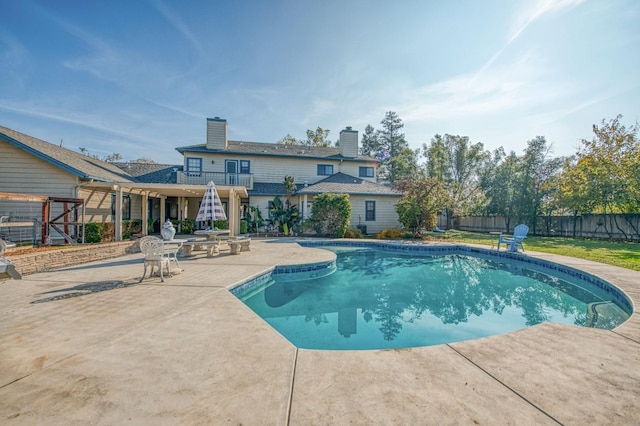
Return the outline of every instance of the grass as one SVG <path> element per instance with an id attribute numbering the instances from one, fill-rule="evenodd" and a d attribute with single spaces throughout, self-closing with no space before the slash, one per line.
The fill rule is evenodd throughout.
<path id="1" fill-rule="evenodd" d="M 545 237 L 531 236 L 526 238 L 524 245 L 526 250 L 555 254 L 584 259 L 634 270 L 640 271 L 640 244 L 636 242 L 627 242 L 561 237 Z M 491 246 L 496 245 L 497 241 L 496 235 L 469 232 L 453 230 L 446 233 L 445 239 L 450 242 L 458 242 Z"/>

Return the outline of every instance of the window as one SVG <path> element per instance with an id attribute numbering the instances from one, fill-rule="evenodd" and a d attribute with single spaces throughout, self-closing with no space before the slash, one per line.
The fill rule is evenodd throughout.
<path id="1" fill-rule="evenodd" d="M 375 221 L 376 219 L 375 205 L 375 201 L 365 201 L 365 220 L 368 221 Z"/>
<path id="2" fill-rule="evenodd" d="M 243 174 L 250 174 L 250 161 L 248 160 L 240 160 L 240 173 Z"/>
<path id="3" fill-rule="evenodd" d="M 189 157 L 187 158 L 186 159 L 186 168 L 189 176 L 200 176 L 200 175 L 202 171 L 202 158 L 199 158 Z"/>
<path id="4" fill-rule="evenodd" d="M 122 220 L 131 220 L 131 195 L 122 195 Z M 111 212 L 112 220 L 115 221 L 116 211 L 115 212 L 116 204 L 116 194 L 112 192 L 111 197 Z"/>
<path id="5" fill-rule="evenodd" d="M 317 166 L 317 175 L 322 176 L 329 176 L 333 175 L 333 165 L 319 164 Z"/>
<path id="6" fill-rule="evenodd" d="M 359 167 L 359 177 L 369 178 L 373 178 L 374 176 L 374 168 L 372 167 Z"/>

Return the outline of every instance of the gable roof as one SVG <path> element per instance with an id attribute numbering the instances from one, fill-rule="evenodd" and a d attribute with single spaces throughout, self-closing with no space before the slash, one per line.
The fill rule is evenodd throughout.
<path id="1" fill-rule="evenodd" d="M 183 171 L 183 165 L 174 165 L 150 163 L 143 163 L 129 162 L 125 163 L 115 162 L 112 163 L 129 175 L 135 178 L 139 182 L 148 183 L 177 184 L 177 176 L 176 171 Z"/>
<path id="2" fill-rule="evenodd" d="M 264 183 L 254 182 L 253 189 L 249 190 L 248 191 L 249 196 L 256 196 L 261 195 L 265 196 L 269 195 L 276 196 L 285 195 L 286 193 L 285 187 L 284 183 Z"/>
<path id="3" fill-rule="evenodd" d="M 269 156 L 303 158 L 332 159 L 349 161 L 370 162 L 378 162 L 380 161 L 372 157 L 359 155 L 355 158 L 351 157 L 343 157 L 340 153 L 340 148 L 336 147 L 312 147 L 300 145 L 291 145 L 267 143 L 236 141 L 228 141 L 227 149 L 223 150 L 207 148 L 206 144 L 177 147 L 176 150 L 184 155 L 185 152 L 210 153 L 242 154 L 247 155 Z"/>
<path id="4" fill-rule="evenodd" d="M 393 188 L 392 186 L 375 183 L 339 172 L 316 183 L 300 189 L 295 194 L 310 194 L 333 193 L 346 193 L 352 195 L 361 195 L 402 196 L 402 193 Z"/>
<path id="5" fill-rule="evenodd" d="M 82 179 L 92 179 L 96 181 L 134 181 L 131 176 L 115 165 L 93 158 L 27 135 L 2 126 L 0 126 L 0 141 L 3 141 L 32 155 L 50 164 L 76 176 Z"/>

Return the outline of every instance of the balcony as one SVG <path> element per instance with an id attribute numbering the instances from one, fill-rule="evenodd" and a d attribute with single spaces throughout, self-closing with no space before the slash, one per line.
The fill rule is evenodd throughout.
<path id="1" fill-rule="evenodd" d="M 253 174 L 248 174 L 216 172 L 191 172 L 177 171 L 177 184 L 183 184 L 206 185 L 208 182 L 213 181 L 215 185 L 224 186 L 244 186 L 249 190 L 253 189 Z"/>

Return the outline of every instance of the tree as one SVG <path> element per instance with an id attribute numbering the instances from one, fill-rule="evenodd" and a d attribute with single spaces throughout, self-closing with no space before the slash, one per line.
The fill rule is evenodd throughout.
<path id="1" fill-rule="evenodd" d="M 122 159 L 122 158 L 121 154 L 117 153 L 113 153 L 113 154 L 106 156 L 103 158 L 102 159 L 103 161 L 108 162 L 116 162 Z"/>
<path id="2" fill-rule="evenodd" d="M 360 149 L 360 154 L 366 156 L 373 157 L 377 155 L 380 151 L 380 145 L 375 129 L 371 125 L 367 125 L 363 134 L 362 137 Z"/>
<path id="3" fill-rule="evenodd" d="M 318 126 L 315 131 L 308 128 L 306 132 L 307 137 L 305 140 L 301 140 L 294 137 L 288 134 L 278 141 L 277 144 L 286 145 L 299 145 L 313 147 L 331 147 L 332 145 L 331 141 L 328 138 L 330 131 L 322 128 Z"/>
<path id="4" fill-rule="evenodd" d="M 338 238 L 343 238 L 348 228 L 350 223 L 349 219 L 351 215 L 351 205 L 348 194 L 342 194 L 324 193 L 315 197 L 309 222 L 314 231 L 320 236 L 330 236 Z"/>
<path id="5" fill-rule="evenodd" d="M 284 232 L 287 235 L 294 230 L 300 219 L 297 205 L 291 205 L 283 202 L 277 195 L 273 201 L 272 206 L 269 211 L 273 221 L 279 230 Z"/>
<path id="6" fill-rule="evenodd" d="M 551 184 L 559 173 L 563 162 L 563 158 L 550 158 L 551 147 L 547 145 L 546 139 L 541 135 L 529 141 L 524 154 L 519 160 L 514 209 L 515 216 L 520 220 L 528 223 L 534 234 L 536 233 L 538 216 L 542 215 L 542 208 L 545 197 L 549 195 L 553 189 Z"/>
<path id="7" fill-rule="evenodd" d="M 493 156 L 487 163 L 481 177 L 481 187 L 486 197 L 487 201 L 484 213 L 502 216 L 505 218 L 505 231 L 509 233 L 511 220 L 514 210 L 517 174 L 518 170 L 518 158 L 513 150 L 508 156 L 502 147 L 498 148 L 500 149 L 495 150 Z"/>
<path id="8" fill-rule="evenodd" d="M 145 157 L 142 157 L 134 160 L 132 160 L 128 163 L 136 163 L 151 164 L 155 164 L 157 163 L 153 160 Z"/>
<path id="9" fill-rule="evenodd" d="M 415 235 L 420 235 L 422 229 L 434 229 L 437 224 L 437 215 L 444 207 L 446 203 L 446 197 L 444 185 L 441 181 L 427 177 L 423 174 L 418 174 L 413 177 L 404 179 L 398 183 L 398 187 L 403 193 L 403 197 L 396 206 L 396 210 L 400 222 Z"/>
<path id="10" fill-rule="evenodd" d="M 413 168 L 417 169 L 416 155 L 409 155 L 406 149 L 410 149 L 404 134 L 400 132 L 404 125 L 396 113 L 392 111 L 388 111 L 381 122 L 382 129 L 376 132 L 376 138 L 378 143 L 379 151 L 376 157 L 381 160 L 381 165 L 379 175 L 393 183 L 401 179 L 404 175 L 402 170 L 409 170 Z M 410 164 L 412 160 L 414 164 Z"/>
<path id="11" fill-rule="evenodd" d="M 423 155 L 427 160 L 427 175 L 431 178 L 441 181 L 444 185 L 448 194 L 447 211 L 447 227 L 451 227 L 450 221 L 453 217 L 467 215 L 476 210 L 484 200 L 484 195 L 480 186 L 480 178 L 484 164 L 490 156 L 489 152 L 485 151 L 482 143 L 471 144 L 468 137 L 462 136 L 445 134 L 444 137 L 436 134 L 429 145 L 423 144 Z"/>
<path id="12" fill-rule="evenodd" d="M 277 142 L 277 144 L 286 145 L 300 145 L 300 144 L 297 139 L 289 134 L 288 134 L 285 136 Z"/>
<path id="13" fill-rule="evenodd" d="M 332 143 L 329 141 L 328 136 L 331 130 L 322 129 L 320 126 L 314 131 L 310 129 L 306 130 L 307 138 L 304 143 L 306 146 L 315 147 L 331 147 Z"/>
<path id="14" fill-rule="evenodd" d="M 529 141 L 522 157 L 518 157 L 513 151 L 507 156 L 502 148 L 495 151 L 492 159 L 487 164 L 481 180 L 481 187 L 487 198 L 486 213 L 500 215 L 505 217 L 505 232 L 510 232 L 511 223 L 512 219 L 526 223 L 532 228 L 532 233 L 536 234 L 537 220 L 544 212 L 548 214 L 557 208 L 555 201 L 557 197 L 556 189 L 558 185 L 557 180 L 562 168 L 563 158 L 550 158 L 551 150 L 544 137 L 540 136 Z"/>
<path id="15" fill-rule="evenodd" d="M 122 155 L 118 153 L 114 153 L 101 158 L 97 155 L 93 154 L 90 154 L 90 153 L 86 147 L 79 147 L 79 151 L 83 154 L 91 158 L 100 160 L 106 162 L 116 162 L 122 159 Z"/>
<path id="16" fill-rule="evenodd" d="M 594 138 L 590 141 L 582 140 L 582 147 L 573 159 L 565 163 L 565 170 L 560 180 L 562 198 L 566 206 L 577 212 L 610 214 L 615 213 L 640 213 L 640 143 L 638 139 L 639 127 L 637 123 L 627 128 L 620 121 L 623 116 L 619 115 L 608 122 L 602 121 L 600 126 L 593 125 Z M 613 226 L 617 226 L 616 217 L 612 216 Z M 606 220 L 604 226 L 606 231 L 610 232 Z"/>
<path id="17" fill-rule="evenodd" d="M 395 183 L 415 175 L 418 170 L 417 157 L 417 153 L 408 147 L 402 147 L 395 156 L 389 158 L 388 164 L 389 168 L 388 180 L 393 183 Z"/>
<path id="18" fill-rule="evenodd" d="M 293 176 L 285 176 L 284 181 L 284 186 L 286 197 L 284 204 L 278 196 L 273 201 L 273 205 L 270 209 L 270 214 L 278 228 L 288 235 L 290 231 L 294 231 L 300 220 L 299 211 L 297 205 L 291 204 L 290 199 L 296 188 Z"/>

